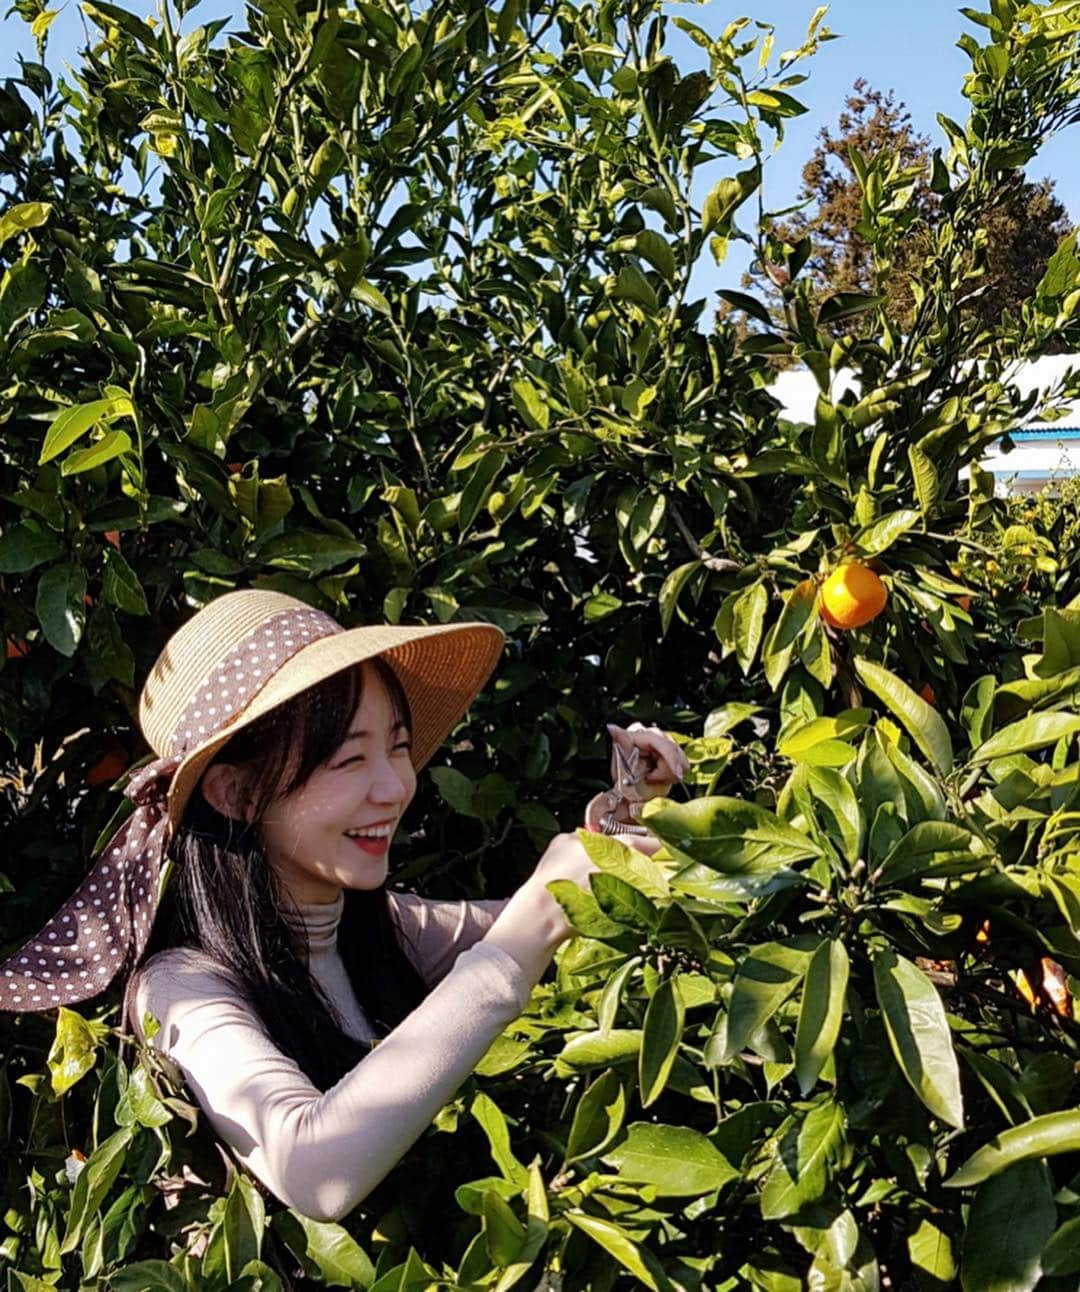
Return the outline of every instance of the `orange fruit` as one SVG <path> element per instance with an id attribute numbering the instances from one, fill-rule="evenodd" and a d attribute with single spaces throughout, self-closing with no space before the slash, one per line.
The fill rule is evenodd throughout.
<path id="1" fill-rule="evenodd" d="M 920 697 L 928 704 L 932 705 L 936 705 L 936 694 L 930 683 L 926 683 L 921 689 L 919 693 Z"/>
<path id="2" fill-rule="evenodd" d="M 111 544 L 118 552 L 120 549 L 120 544 L 119 531 L 113 530 L 115 531 L 106 531 L 104 535 L 105 540 Z"/>
<path id="3" fill-rule="evenodd" d="M 866 566 L 858 563 L 849 563 L 839 567 L 828 576 L 821 588 L 821 616 L 828 624 L 839 629 L 848 630 L 863 626 L 879 615 L 886 605 L 888 594 L 884 585 L 876 573 Z"/>
<path id="4" fill-rule="evenodd" d="M 14 639 L 8 638 L 6 645 L 6 659 L 12 659 L 27 655 L 29 649 L 25 640 L 20 638 Z"/>
<path id="5" fill-rule="evenodd" d="M 242 472 L 244 464 L 240 462 L 227 463 L 227 468 L 230 474 L 237 474 Z"/>
<path id="6" fill-rule="evenodd" d="M 972 599 L 970 595 L 965 595 L 957 598 L 957 604 L 962 611 L 967 612 L 970 610 L 971 601 Z"/>
<path id="7" fill-rule="evenodd" d="M 119 778 L 126 769 L 128 765 L 127 751 L 117 743 L 112 746 L 93 767 L 88 770 L 85 779 L 86 784 L 92 786 L 103 784 L 111 784 Z"/>

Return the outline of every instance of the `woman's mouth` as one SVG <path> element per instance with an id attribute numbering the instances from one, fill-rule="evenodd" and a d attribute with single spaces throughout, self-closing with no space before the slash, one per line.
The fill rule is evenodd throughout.
<path id="1" fill-rule="evenodd" d="M 358 833 L 349 832 L 345 836 L 370 856 L 383 856 L 388 849 L 393 831 L 393 825 L 373 827 L 370 832 Z"/>
<path id="2" fill-rule="evenodd" d="M 370 855 L 377 856 L 383 855 L 388 849 L 390 841 L 388 837 L 372 837 L 368 838 L 352 836 L 348 836 L 353 843 Z"/>

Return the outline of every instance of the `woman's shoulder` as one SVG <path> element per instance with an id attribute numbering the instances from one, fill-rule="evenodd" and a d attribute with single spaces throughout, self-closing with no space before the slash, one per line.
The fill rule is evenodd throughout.
<path id="1" fill-rule="evenodd" d="M 151 995 L 172 994 L 180 987 L 187 993 L 200 988 L 215 994 L 233 989 L 233 977 L 220 961 L 201 949 L 185 946 L 178 946 L 164 949 L 152 954 L 135 969 L 132 975 L 132 990 Z"/>
<path id="2" fill-rule="evenodd" d="M 125 1010 L 137 1026 L 146 1010 L 162 1023 L 166 1015 L 175 1018 L 190 1015 L 194 1008 L 218 1008 L 230 1001 L 239 1001 L 232 977 L 220 962 L 202 950 L 190 947 L 170 947 L 152 954 L 134 970 L 125 991 Z"/>

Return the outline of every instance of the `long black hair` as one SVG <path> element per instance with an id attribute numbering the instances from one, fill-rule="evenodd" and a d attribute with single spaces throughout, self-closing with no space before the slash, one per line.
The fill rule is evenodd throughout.
<path id="1" fill-rule="evenodd" d="M 319 1090 L 326 1090 L 370 1052 L 370 1044 L 349 1037 L 307 964 L 303 930 L 284 916 L 296 907 L 266 859 L 257 825 L 273 800 L 295 793 L 343 744 L 362 693 L 362 664 L 328 676 L 238 731 L 212 761 L 247 765 L 254 806 L 251 822 L 239 822 L 216 811 L 196 785 L 167 853 L 173 863 L 140 965 L 157 952 L 174 947 L 194 948 L 208 955 L 262 1020 L 276 1046 L 296 1061 Z M 345 889 L 337 947 L 357 999 L 376 1037 L 384 1037 L 423 1000 L 428 988 L 399 943 L 385 884 L 371 890 Z M 391 666 L 377 656 L 369 661 L 387 689 L 396 720 L 413 732 L 408 700 Z"/>

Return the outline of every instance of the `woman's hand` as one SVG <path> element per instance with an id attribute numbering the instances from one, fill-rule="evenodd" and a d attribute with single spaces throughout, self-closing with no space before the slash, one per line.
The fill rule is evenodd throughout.
<path id="1" fill-rule="evenodd" d="M 667 796 L 674 784 L 681 781 L 690 767 L 689 761 L 678 744 L 657 726 L 648 726 L 635 722 L 625 729 L 613 724 L 606 724 L 614 745 L 629 757 L 635 747 L 639 750 L 638 771 L 646 773 L 636 789 L 643 801 Z M 613 748 L 612 765 L 612 780 L 614 785 L 619 771 L 618 758 Z"/>
<path id="2" fill-rule="evenodd" d="M 594 832 L 602 832 L 602 824 L 607 815 L 613 813 L 616 822 L 632 825 L 644 802 L 657 797 L 665 797 L 690 767 L 689 761 L 676 742 L 658 727 L 634 723 L 625 729 L 613 724 L 607 724 L 613 743 L 611 771 L 613 788 L 597 795 L 585 806 L 584 821 L 586 828 Z M 623 761 L 630 759 L 637 751 L 636 773 L 639 778 L 634 786 L 625 785 Z M 619 838 L 637 848 L 636 840 L 645 836 L 619 832 Z M 640 848 L 650 854 L 656 849 Z"/>

